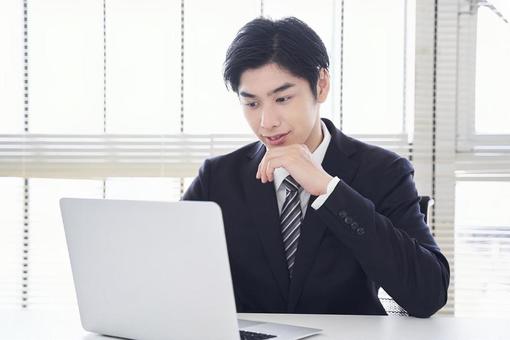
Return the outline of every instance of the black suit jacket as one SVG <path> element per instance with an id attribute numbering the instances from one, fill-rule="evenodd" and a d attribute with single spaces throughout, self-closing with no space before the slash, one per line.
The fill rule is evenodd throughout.
<path id="1" fill-rule="evenodd" d="M 256 177 L 257 167 L 265 152 L 265 148 L 261 142 L 252 143 L 229 154 L 206 160 L 184 196 L 184 200 L 214 201 L 221 207 L 223 216 L 236 302 L 238 312 L 362 314 L 386 314 L 377 296 L 380 285 L 412 316 L 429 317 L 446 303 L 449 280 L 449 266 L 434 240 L 419 210 L 419 201 L 413 178 L 414 170 L 408 161 L 392 152 L 360 142 L 345 135 L 329 121 L 324 119 L 332 138 L 321 166 L 331 175 L 340 177 L 341 181 L 327 200 L 317 211 L 309 206 L 316 197 L 312 196 L 303 221 L 292 279 L 290 279 L 284 254 L 275 189 L 273 182 L 262 184 Z"/>

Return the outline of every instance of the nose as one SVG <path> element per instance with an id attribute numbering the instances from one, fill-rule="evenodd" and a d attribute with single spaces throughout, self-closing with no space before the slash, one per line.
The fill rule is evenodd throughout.
<path id="1" fill-rule="evenodd" d="M 265 107 L 262 112 L 261 115 L 260 123 L 260 127 L 266 129 L 271 129 L 280 125 L 280 121 L 278 115 L 275 111 L 268 107 Z"/>

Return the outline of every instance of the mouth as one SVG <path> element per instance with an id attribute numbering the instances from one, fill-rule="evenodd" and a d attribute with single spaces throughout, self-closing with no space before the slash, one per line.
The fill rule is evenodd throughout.
<path id="1" fill-rule="evenodd" d="M 288 133 L 274 135 L 272 136 L 264 136 L 264 137 L 269 145 L 281 145 L 285 143 L 286 139 L 290 132 L 286 132 Z"/>

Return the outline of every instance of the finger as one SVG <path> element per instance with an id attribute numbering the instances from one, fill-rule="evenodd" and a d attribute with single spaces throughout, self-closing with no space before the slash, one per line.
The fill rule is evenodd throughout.
<path id="1" fill-rule="evenodd" d="M 269 151 L 270 150 L 266 150 L 266 151 L 260 162 L 259 162 L 257 171 L 256 178 L 262 181 L 263 180 L 262 175 L 263 177 L 263 172 L 262 170 L 268 155 Z"/>
<path id="2" fill-rule="evenodd" d="M 276 149 L 271 149 L 271 152 L 266 153 L 265 157 L 269 160 L 281 157 L 287 154 L 292 152 L 292 148 L 288 147 L 280 147 Z"/>
<path id="3" fill-rule="evenodd" d="M 272 182 L 274 179 L 274 173 L 275 169 L 283 166 L 285 162 L 285 158 L 283 157 L 278 157 L 280 158 L 276 158 L 267 161 L 267 165 L 265 169 L 266 176 L 268 177 L 268 180 Z"/>
<path id="4" fill-rule="evenodd" d="M 265 173 L 268 181 L 272 181 L 272 180 L 274 169 L 272 166 L 272 161 L 268 159 L 267 164 L 265 169 Z"/>
<path id="5" fill-rule="evenodd" d="M 267 168 L 269 165 L 270 164 L 269 160 L 266 159 L 261 169 L 262 174 L 263 178 L 263 183 L 265 183 L 269 181 L 269 177 L 267 172 Z"/>
<path id="6" fill-rule="evenodd" d="M 266 156 L 264 156 L 259 165 L 259 178 L 263 184 L 264 183 L 267 181 L 265 174 L 265 172 L 264 170 L 266 166 L 267 158 L 266 159 L 267 153 Z"/>
<path id="7" fill-rule="evenodd" d="M 268 160 L 268 164 L 267 171 L 268 180 L 272 182 L 274 179 L 274 173 L 276 169 L 277 168 L 281 166 L 277 164 L 281 164 L 280 159 L 281 158 L 275 158 L 271 160 Z"/>

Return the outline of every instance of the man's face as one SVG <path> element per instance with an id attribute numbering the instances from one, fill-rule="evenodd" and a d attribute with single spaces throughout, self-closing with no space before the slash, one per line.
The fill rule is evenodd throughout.
<path id="1" fill-rule="evenodd" d="M 324 78 L 327 78 L 327 72 L 321 72 L 321 79 L 318 84 L 318 98 L 315 99 L 308 83 L 305 79 L 297 77 L 272 62 L 256 69 L 249 69 L 243 72 L 240 79 L 239 91 L 239 97 L 246 119 L 254 133 L 268 148 L 294 144 L 306 144 L 312 153 L 322 140 L 322 134 L 319 113 L 320 103 L 324 101 L 327 95 L 327 88 L 323 90 Z M 326 87 L 329 87 L 329 79 L 326 79 Z"/>

